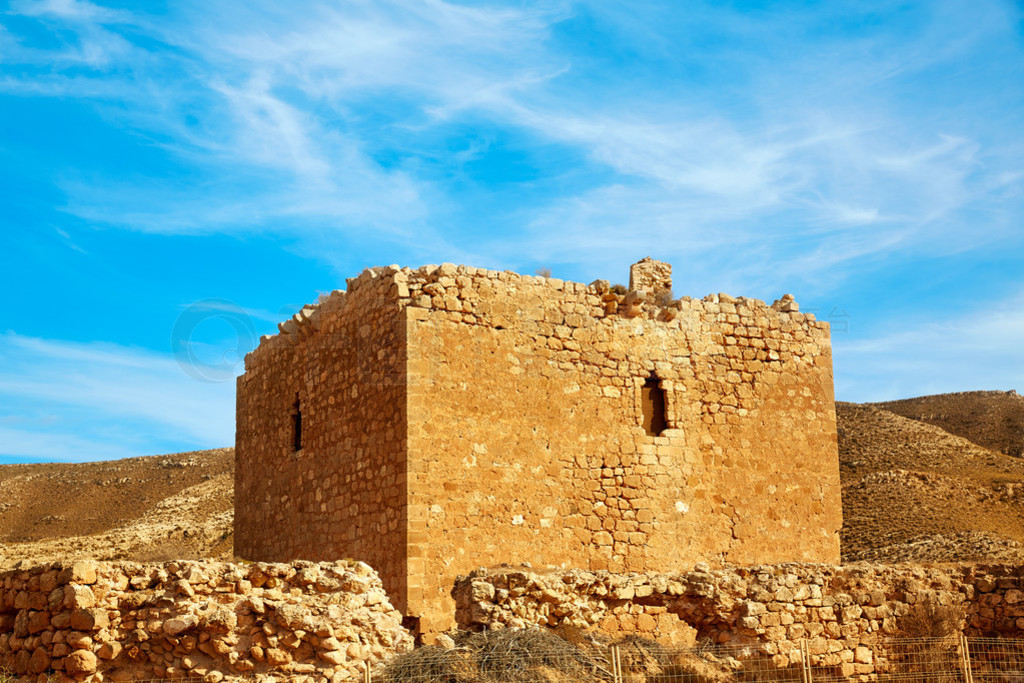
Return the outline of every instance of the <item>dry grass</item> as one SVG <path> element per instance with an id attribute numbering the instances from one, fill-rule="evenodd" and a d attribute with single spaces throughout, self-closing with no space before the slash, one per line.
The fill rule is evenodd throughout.
<path id="1" fill-rule="evenodd" d="M 707 652 L 700 650 L 695 652 L 666 647 L 655 641 L 638 636 L 630 635 L 615 642 L 619 649 L 624 682 L 644 683 L 650 680 L 658 683 L 722 683 L 735 679 L 732 670 Z"/>
<path id="2" fill-rule="evenodd" d="M 899 630 L 890 642 L 890 663 L 903 680 L 924 680 L 946 683 L 962 680 L 959 672 L 959 637 L 966 621 L 966 610 L 962 604 L 942 605 L 933 597 L 917 603 L 899 620 Z"/>
<path id="3" fill-rule="evenodd" d="M 574 680 L 607 680 L 602 674 L 601 666 L 586 652 L 548 630 L 531 628 L 527 629 L 507 629 L 482 633 L 459 633 L 456 639 L 457 647 L 449 650 L 437 645 L 420 648 L 410 653 L 397 657 L 388 664 L 380 678 L 383 683 L 414 681 L 418 683 L 551 683 Z"/>
<path id="4" fill-rule="evenodd" d="M 460 643 L 475 653 L 475 659 L 484 681 L 507 682 L 519 681 L 540 683 L 547 681 L 564 679 L 555 675 L 574 677 L 591 677 L 599 675 L 601 667 L 585 652 L 547 629 L 505 629 L 484 633 L 466 634 Z"/>
<path id="5" fill-rule="evenodd" d="M 899 620 L 899 630 L 896 636 L 902 638 L 952 639 L 961 633 L 967 617 L 966 609 L 963 604 L 942 605 L 933 597 L 929 597 L 913 605 L 908 613 Z"/>
<path id="6" fill-rule="evenodd" d="M 480 681 L 480 671 L 473 661 L 471 653 L 464 649 L 447 650 L 439 645 L 419 648 L 408 653 L 400 655 L 391 660 L 378 680 L 382 683 L 401 683 L 407 681 L 417 681 L 423 683 L 476 683 Z"/>
<path id="7" fill-rule="evenodd" d="M 657 288 L 653 293 L 652 299 L 658 306 L 663 307 L 669 306 L 671 304 L 675 301 L 675 297 L 671 288 Z"/>
<path id="8" fill-rule="evenodd" d="M 460 633 L 455 636 L 456 647 L 450 651 L 438 646 L 425 647 L 392 660 L 378 679 L 383 683 L 413 682 L 418 683 L 564 683 L 583 680 L 597 682 L 613 680 L 610 647 L 618 646 L 623 681 L 627 683 L 722 683 L 730 679 L 731 669 L 707 653 L 676 650 L 638 636 L 629 636 L 616 640 L 600 634 L 564 629 L 557 633 L 545 629 L 528 628 L 524 629 L 506 629 L 481 633 Z"/>

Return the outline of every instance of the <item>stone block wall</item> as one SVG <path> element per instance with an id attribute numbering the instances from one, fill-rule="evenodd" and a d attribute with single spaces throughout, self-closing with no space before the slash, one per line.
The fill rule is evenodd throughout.
<path id="1" fill-rule="evenodd" d="M 361 559 L 377 569 L 398 609 L 406 610 L 406 567 L 405 319 L 398 307 L 395 281 L 365 276 L 349 283 L 349 293 L 338 291 L 281 325 L 282 334 L 267 338 L 246 359 L 246 372 L 238 379 L 237 394 L 234 541 L 236 557 L 266 561 Z M 301 448 L 296 451 L 294 439 L 296 400 L 301 414 Z"/>
<path id="2" fill-rule="evenodd" d="M 283 675 L 295 681 L 351 680 L 361 674 L 364 662 L 372 664 L 412 646 L 412 637 L 401 625 L 401 615 L 392 607 L 379 578 L 363 563 L 242 564 L 183 562 L 149 564 L 82 561 L 33 567 L 0 574 L 0 667 L 27 679 L 112 681 L 189 678 L 213 682 L 265 673 Z"/>
<path id="3" fill-rule="evenodd" d="M 713 564 L 794 561 L 838 561 L 841 508 L 828 326 L 809 316 L 754 300 L 715 295 L 701 300 L 655 301 L 637 292 L 618 296 L 602 281 L 591 285 L 454 266 L 416 273 L 410 278 L 408 426 L 410 573 L 421 611 L 427 631 L 446 629 L 453 607 L 448 592 L 454 576 L 480 565 L 504 561 L 619 571 L 671 570 L 703 559 Z M 652 435 L 644 428 L 643 396 L 652 382 L 663 394 L 666 429 Z"/>
<path id="4" fill-rule="evenodd" d="M 653 291 L 671 286 L 670 266 L 646 259 L 631 275 L 637 288 L 622 295 L 600 280 L 590 285 L 449 264 L 369 270 L 319 305 L 305 309 L 249 356 L 239 386 L 236 484 L 236 553 L 263 560 L 356 558 L 377 567 L 397 606 L 428 633 L 451 626 L 450 586 L 455 576 L 483 564 L 524 561 L 611 571 L 670 570 L 704 559 L 712 564 L 838 560 L 841 513 L 829 326 L 801 313 L 790 296 L 773 303 L 721 295 L 671 300 Z M 303 449 L 291 449 L 290 413 L 297 394 L 303 409 Z"/>
<path id="5" fill-rule="evenodd" d="M 662 642 L 684 645 L 705 641 L 733 646 L 750 646 L 751 651 L 773 657 L 777 667 L 794 663 L 801 640 L 806 642 L 814 667 L 833 667 L 844 676 L 874 674 L 873 652 L 887 637 L 923 635 L 905 632 L 903 620 L 917 605 L 929 600 L 940 606 L 962 606 L 963 630 L 972 636 L 1024 637 L 1024 566 L 962 566 L 942 568 L 907 565 L 853 565 L 785 564 L 713 570 L 703 565 L 690 572 L 667 574 L 541 570 L 519 567 L 476 571 L 458 579 L 453 590 L 459 627 L 473 630 L 530 626 L 593 628 L 612 633 L 637 633 Z"/>

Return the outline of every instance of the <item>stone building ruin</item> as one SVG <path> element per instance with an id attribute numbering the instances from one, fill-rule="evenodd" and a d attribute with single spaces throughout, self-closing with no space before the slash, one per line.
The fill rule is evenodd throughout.
<path id="1" fill-rule="evenodd" d="M 713 566 L 797 561 L 838 562 L 841 509 L 829 328 L 786 296 L 773 303 L 718 294 L 699 299 L 671 299 L 671 266 L 646 258 L 632 267 L 628 292 L 601 280 L 588 284 L 453 265 L 370 269 L 286 322 L 246 358 L 246 372 L 238 379 L 234 548 L 241 558 L 266 561 L 357 559 L 374 566 L 398 609 L 425 634 L 451 626 L 455 607 L 450 594 L 456 575 L 504 562 L 616 571 L 674 571 L 705 561 Z"/>

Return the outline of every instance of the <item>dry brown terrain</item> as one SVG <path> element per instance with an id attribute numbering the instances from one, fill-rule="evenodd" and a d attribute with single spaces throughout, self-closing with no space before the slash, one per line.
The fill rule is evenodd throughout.
<path id="1" fill-rule="evenodd" d="M 210 557 L 225 558 L 232 556 L 231 528 L 233 505 L 233 448 L 92 463 L 9 465 L 0 467 L 0 569 L 23 560 L 47 560 L 70 556 L 137 560 Z"/>
<path id="2" fill-rule="evenodd" d="M 985 559 L 1015 561 L 1024 559 L 1024 460 L 987 449 L 932 425 L 912 420 L 870 405 L 837 403 L 844 520 L 842 543 L 844 561 L 862 560 L 936 562 Z"/>
<path id="3" fill-rule="evenodd" d="M 881 403 L 870 405 L 919 421 L 937 426 L 952 434 L 963 437 L 981 446 L 1017 457 L 1024 457 L 1024 398 L 1015 391 L 975 391 L 926 396 Z"/>
<path id="4" fill-rule="evenodd" d="M 939 562 L 980 560 L 1024 561 L 1024 460 L 991 450 L 928 422 L 941 419 L 965 433 L 969 427 L 997 439 L 1000 449 L 1023 438 L 1013 426 L 1008 406 L 1022 398 L 1000 392 L 973 392 L 879 404 L 837 403 L 844 520 L 842 543 L 844 560 Z M 0 466 L 0 569 L 26 559 L 37 561 L 78 555 L 106 559 L 230 558 L 232 548 L 233 448 L 96 463 Z M 974 417 L 981 427 L 951 416 L 954 408 Z M 921 418 L 912 420 L 881 407 L 892 406 Z M 997 414 L 994 418 L 985 412 L 986 405 Z M 911 406 L 936 408 L 912 411 Z"/>

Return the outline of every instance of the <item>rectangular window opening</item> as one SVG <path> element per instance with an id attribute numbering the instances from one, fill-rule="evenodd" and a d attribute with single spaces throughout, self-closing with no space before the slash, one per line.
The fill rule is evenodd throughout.
<path id="1" fill-rule="evenodd" d="M 657 377 L 652 376 L 645 381 L 641 391 L 641 398 L 643 425 L 648 435 L 659 436 L 667 428 L 666 409 L 666 396 Z"/>
<path id="2" fill-rule="evenodd" d="M 293 407 L 292 415 L 293 423 L 293 451 L 299 451 L 302 447 L 302 415 L 300 401 L 297 395 Z"/>

